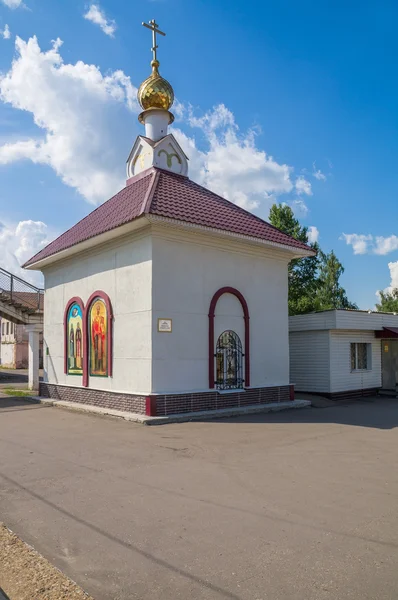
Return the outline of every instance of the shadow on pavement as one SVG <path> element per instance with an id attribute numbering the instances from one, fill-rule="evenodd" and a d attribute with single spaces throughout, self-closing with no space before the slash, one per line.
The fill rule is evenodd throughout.
<path id="1" fill-rule="evenodd" d="M 323 408 L 308 408 L 294 409 L 272 413 L 259 413 L 236 416 L 225 418 L 219 418 L 205 422 L 212 423 L 254 423 L 258 424 L 267 423 L 335 423 L 345 425 L 383 429 L 392 429 L 398 426 L 398 399 L 374 397 L 366 399 L 339 401 L 330 406 Z"/>
<path id="2" fill-rule="evenodd" d="M 28 369 L 0 369 L 0 388 L 5 386 L 1 384 L 7 385 L 11 387 L 16 384 L 28 384 Z M 42 370 L 40 370 L 40 380 L 42 380 Z"/>
<path id="3" fill-rule="evenodd" d="M 49 406 L 41 404 L 37 401 L 31 398 L 29 399 L 23 396 L 21 397 L 12 396 L 8 397 L 0 397 L 0 414 L 8 412 L 14 412 L 24 410 L 35 410 L 43 408 L 48 408 Z"/>

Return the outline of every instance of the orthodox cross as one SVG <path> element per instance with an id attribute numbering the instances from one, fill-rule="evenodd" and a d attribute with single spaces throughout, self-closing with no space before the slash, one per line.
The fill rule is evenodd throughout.
<path id="1" fill-rule="evenodd" d="M 156 35 L 157 33 L 163 36 L 167 35 L 166 34 L 160 30 L 158 29 L 158 25 L 154 19 L 150 21 L 149 22 L 149 23 L 142 22 L 142 25 L 151 30 L 152 32 L 152 40 L 153 46 L 151 49 L 153 53 L 153 60 L 157 61 L 157 55 L 156 51 L 158 47 L 156 43 Z"/>

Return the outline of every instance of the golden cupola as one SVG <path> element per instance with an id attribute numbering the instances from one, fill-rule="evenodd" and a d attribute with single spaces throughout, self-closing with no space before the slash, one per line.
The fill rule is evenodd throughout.
<path id="1" fill-rule="evenodd" d="M 144 81 L 140 85 L 137 95 L 139 103 L 144 110 L 154 109 L 162 109 L 168 111 L 171 107 L 174 101 L 174 92 L 170 83 L 159 74 L 159 60 L 152 60 L 151 64 L 152 68 L 152 74 Z"/>

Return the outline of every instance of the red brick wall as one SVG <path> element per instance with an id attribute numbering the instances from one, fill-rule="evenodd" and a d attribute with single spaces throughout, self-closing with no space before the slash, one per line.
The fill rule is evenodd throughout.
<path id="1" fill-rule="evenodd" d="M 274 402 L 282 402 L 290 400 L 290 385 L 284 386 L 261 388 L 252 388 L 244 391 L 230 392 L 220 392 L 216 390 L 211 392 L 173 395 L 164 395 L 156 396 L 157 415 L 162 416 L 177 413 L 191 412 L 241 407 Z"/>
<path id="2" fill-rule="evenodd" d="M 114 393 L 106 391 L 95 390 L 87 388 L 78 388 L 40 382 L 40 395 L 47 398 L 97 406 L 105 408 L 142 414 L 145 414 L 145 396 L 141 396 L 126 394 Z"/>
<path id="3" fill-rule="evenodd" d="M 172 414 L 241 407 L 264 404 L 275 402 L 283 402 L 291 400 L 291 385 L 262 388 L 253 388 L 242 391 L 220 392 L 216 390 L 209 392 L 186 394 L 150 396 L 151 402 L 147 402 L 145 396 L 122 394 L 105 391 L 93 390 L 89 388 L 77 388 L 53 384 L 40 383 L 40 395 L 50 398 L 85 404 L 89 404 L 112 409 L 145 414 L 147 406 L 152 407 L 146 412 L 152 416 L 163 416 Z"/>

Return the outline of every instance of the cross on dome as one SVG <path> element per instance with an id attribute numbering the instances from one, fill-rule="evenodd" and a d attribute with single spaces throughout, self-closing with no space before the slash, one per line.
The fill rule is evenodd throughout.
<path id="1" fill-rule="evenodd" d="M 158 25 L 155 20 L 156 19 L 152 19 L 149 23 L 142 22 L 142 25 L 152 31 L 152 43 L 153 45 L 151 49 L 153 53 L 153 60 L 157 62 L 157 53 L 156 51 L 158 47 L 156 43 L 156 35 L 157 33 L 163 36 L 167 35 L 166 34 L 160 30 L 158 29 Z"/>

